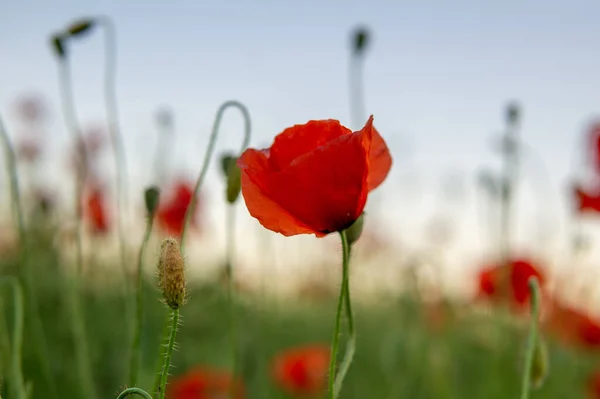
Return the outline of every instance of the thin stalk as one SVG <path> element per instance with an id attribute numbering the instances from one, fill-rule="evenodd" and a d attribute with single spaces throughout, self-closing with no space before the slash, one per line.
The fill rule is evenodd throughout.
<path id="1" fill-rule="evenodd" d="M 232 398 L 236 388 L 235 382 L 237 377 L 238 367 L 237 334 L 237 327 L 235 313 L 235 292 L 232 262 L 233 262 L 235 247 L 235 206 L 231 204 L 227 206 L 226 215 L 226 251 L 225 272 L 228 284 L 227 293 L 229 315 L 230 337 L 230 347 L 233 367 L 232 374 L 234 383 L 231 385 L 230 392 Z"/>
<path id="2" fill-rule="evenodd" d="M 169 338 L 170 331 L 169 329 L 171 322 L 171 318 L 169 314 L 165 319 L 165 322 L 161 336 L 161 344 L 159 348 L 159 354 L 156 360 L 155 367 L 155 378 L 153 382 L 151 392 L 157 394 L 160 386 L 162 374 L 162 369 L 163 359 L 165 355 L 166 343 Z"/>
<path id="3" fill-rule="evenodd" d="M 231 107 L 239 109 L 243 116 L 244 120 L 244 137 L 241 148 L 240 153 L 248 146 L 250 140 L 251 130 L 251 122 L 250 115 L 245 105 L 238 101 L 234 100 L 229 100 L 222 104 L 217 111 L 213 125 L 211 134 L 200 173 L 196 182 L 193 195 L 190 203 L 186 211 L 185 219 L 182 233 L 180 241 L 180 247 L 183 254 L 184 248 L 185 238 L 197 200 L 198 193 L 208 170 L 219 130 L 220 124 L 225 110 Z"/>
<path id="4" fill-rule="evenodd" d="M 96 397 L 89 360 L 86 337 L 83 304 L 82 306 L 81 282 L 83 278 L 83 248 L 82 244 L 83 206 L 82 202 L 83 188 L 87 174 L 88 163 L 87 150 L 84 145 L 76 115 L 73 98 L 70 67 L 67 57 L 60 57 L 59 62 L 59 82 L 63 113 L 66 125 L 76 143 L 81 143 L 79 159 L 82 163 L 77 169 L 75 196 L 77 234 L 76 235 L 76 281 L 70 284 L 69 291 L 71 295 L 70 302 L 72 314 L 73 332 L 75 340 L 76 364 L 85 397 L 93 399 Z"/>
<path id="5" fill-rule="evenodd" d="M 58 397 L 56 385 L 52 376 L 49 360 L 47 345 L 42 322 L 38 306 L 37 296 L 33 284 L 33 279 L 29 265 L 29 238 L 27 234 L 22 206 L 21 196 L 15 152 L 3 123 L 1 116 L 0 119 L 0 137 L 4 146 L 11 189 L 11 200 L 12 206 L 17 222 L 20 250 L 20 260 L 19 275 L 22 286 L 25 293 L 28 318 L 32 324 L 32 331 L 34 338 L 34 343 L 37 359 L 41 366 L 43 376 L 49 391 L 48 393 L 53 399 Z"/>
<path id="6" fill-rule="evenodd" d="M 352 52 L 349 67 L 349 78 L 350 100 L 350 107 L 351 121 L 353 129 L 360 129 L 362 125 L 366 120 L 365 101 L 364 97 L 363 68 L 363 63 L 364 59 L 362 53 Z"/>
<path id="7" fill-rule="evenodd" d="M 348 289 L 349 289 L 349 261 L 350 249 L 345 230 L 340 232 L 343 251 L 342 274 L 342 280 L 340 293 L 337 308 L 335 322 L 333 339 L 332 339 L 328 386 L 329 388 L 329 398 L 333 399 L 337 398 L 341 390 L 344 378 L 350 366 L 355 350 L 355 345 L 354 328 L 352 314 Z M 336 368 L 340 331 L 342 309 L 345 302 L 347 306 L 347 313 L 349 320 L 349 331 L 350 335 L 348 344 L 342 364 L 338 374 L 336 376 Z"/>
<path id="8" fill-rule="evenodd" d="M 129 396 L 136 395 L 140 396 L 146 399 L 152 399 L 152 398 L 149 393 L 148 393 L 142 389 L 134 387 L 133 387 L 125 389 L 123 392 L 121 392 L 117 398 L 117 399 L 121 399 L 125 398 Z"/>
<path id="9" fill-rule="evenodd" d="M 12 337 L 12 350 L 10 362 L 10 370 L 11 380 L 9 386 L 11 389 L 11 397 L 18 399 L 25 399 L 27 396 L 22 373 L 22 355 L 24 322 L 23 297 L 23 291 L 19 282 L 15 277 L 4 277 L 0 279 L 0 283 L 11 286 L 13 293 L 13 299 L 14 317 Z"/>
<path id="10" fill-rule="evenodd" d="M 175 341 L 179 318 L 179 309 L 174 309 L 172 312 L 172 322 L 168 345 L 165 356 L 159 389 L 159 399 L 165 399 L 166 387 L 168 376 L 168 371 L 170 367 L 171 359 Z"/>
<path id="11" fill-rule="evenodd" d="M 154 218 L 154 212 L 148 216 L 146 228 L 143 240 L 138 254 L 137 273 L 136 302 L 136 307 L 135 311 L 136 315 L 130 357 L 130 364 L 129 385 L 134 386 L 137 384 L 137 378 L 141 354 L 140 351 L 140 343 L 143 318 L 143 271 L 144 255 L 151 235 Z"/>
<path id="12" fill-rule="evenodd" d="M 527 348 L 525 364 L 522 380 L 522 385 L 520 399 L 528 399 L 531 385 L 531 376 L 536 347 L 538 344 L 538 329 L 539 307 L 539 298 L 540 294 L 538 281 L 535 277 L 531 277 L 528 282 L 531 299 L 531 315 L 530 328 L 527 343 Z"/>
<path id="13" fill-rule="evenodd" d="M 156 152 L 154 162 L 155 167 L 154 174 L 156 180 L 155 184 L 159 187 L 161 187 L 165 181 L 166 176 L 169 174 L 164 171 L 168 169 L 166 160 L 170 158 L 171 153 L 169 145 L 173 141 L 174 131 L 170 114 L 164 114 L 163 119 L 169 117 L 169 121 L 161 120 L 157 120 L 157 141 Z"/>

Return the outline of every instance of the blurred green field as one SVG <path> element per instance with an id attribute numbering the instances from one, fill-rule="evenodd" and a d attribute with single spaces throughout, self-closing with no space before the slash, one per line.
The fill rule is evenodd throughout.
<path id="1" fill-rule="evenodd" d="M 342 398 L 518 398 L 527 327 L 526 319 L 518 322 L 506 312 L 491 314 L 449 304 L 441 308 L 444 323 L 433 323 L 425 304 L 406 293 L 395 298 L 382 299 L 379 305 L 364 305 L 355 301 L 355 309 L 358 339 L 356 356 L 342 393 Z M 332 334 L 335 306 L 334 300 L 302 298 L 296 301 L 264 300 L 259 295 L 239 294 L 236 308 L 240 354 L 239 363 L 248 398 L 272 399 L 289 397 L 271 380 L 271 358 L 280 351 L 296 345 L 315 343 L 329 344 Z M 130 343 L 129 326 L 122 288 L 108 267 L 88 273 L 85 300 L 85 319 L 95 386 L 100 397 L 115 397 L 126 385 Z M 207 366 L 228 371 L 232 367 L 226 292 L 217 284 L 200 284 L 191 280 L 189 284 L 189 300 L 182 310 L 182 322 L 177 338 L 178 349 L 173 356 L 171 375 L 177 376 L 196 366 Z M 65 278 L 56 249 L 39 239 L 29 260 L 35 279 L 35 289 L 47 339 L 53 375 L 61 398 L 82 398 L 78 385 Z M 587 382 L 598 355 L 566 348 L 548 338 L 550 374 L 542 388 L 531 393 L 531 398 L 585 398 Z M 152 383 L 161 334 L 167 314 L 151 273 L 147 273 L 144 282 L 144 315 L 142 339 L 141 386 L 149 389 Z M 31 324 L 26 320 L 23 360 L 24 378 L 33 384 L 33 398 L 45 398 L 47 390 L 31 342 Z M 2 257 L 1 275 L 18 275 L 18 259 L 8 254 Z M 3 293 L 5 315 L 10 328 L 12 318 L 11 296 Z M 149 255 L 147 270 L 152 270 L 154 261 Z M 10 399 L 4 385 L 1 397 Z"/>

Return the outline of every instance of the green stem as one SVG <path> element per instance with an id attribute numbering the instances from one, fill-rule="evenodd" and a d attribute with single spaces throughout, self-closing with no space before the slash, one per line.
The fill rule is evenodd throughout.
<path id="1" fill-rule="evenodd" d="M 25 293 L 27 310 L 29 314 L 28 318 L 32 324 L 32 331 L 34 338 L 36 355 L 42 369 L 43 376 L 49 391 L 48 393 L 53 399 L 58 397 L 55 383 L 51 371 L 46 341 L 38 305 L 37 297 L 33 285 L 33 279 L 29 265 L 29 238 L 27 234 L 22 206 L 15 152 L 3 123 L 1 116 L 0 118 L 0 137 L 4 146 L 11 189 L 11 201 L 14 214 L 17 220 L 17 227 L 20 244 L 20 262 L 19 273 L 21 282 Z"/>
<path id="2" fill-rule="evenodd" d="M 79 378 L 84 392 L 83 396 L 93 399 L 96 397 L 89 361 L 85 329 L 84 314 L 80 289 L 80 284 L 83 278 L 83 269 L 82 222 L 83 209 L 82 205 L 83 188 L 87 174 L 88 162 L 87 150 L 84 145 L 76 115 L 72 91 L 70 68 L 67 57 L 60 57 L 59 62 L 59 81 L 63 112 L 66 124 L 73 137 L 75 144 L 80 143 L 82 148 L 78 148 L 81 152 L 79 161 L 83 162 L 77 169 L 75 200 L 77 229 L 76 240 L 76 256 L 77 270 L 76 281 L 69 284 L 73 285 L 68 290 L 71 294 L 70 302 L 72 315 L 72 325 L 77 363 L 76 367 L 79 373 Z"/>
<path id="3" fill-rule="evenodd" d="M 11 387 L 11 396 L 17 399 L 25 399 L 27 396 L 22 373 L 22 362 L 21 355 L 23 344 L 24 317 L 23 308 L 23 291 L 19 282 L 15 277 L 2 277 L 0 282 L 12 287 L 13 293 L 14 319 L 12 337 L 12 351 L 10 365 L 10 369 L 11 381 L 9 386 Z"/>
<path id="4" fill-rule="evenodd" d="M 166 387 L 168 376 L 168 371 L 170 367 L 172 354 L 175 342 L 175 339 L 178 325 L 179 317 L 179 309 L 174 309 L 172 312 L 172 322 L 169 340 L 165 356 L 159 389 L 159 399 L 164 399 L 166 392 Z"/>
<path id="5" fill-rule="evenodd" d="M 165 355 L 166 347 L 166 343 L 169 338 L 171 318 L 169 314 L 166 316 L 161 337 L 161 343 L 159 347 L 159 353 L 155 365 L 155 377 L 152 386 L 152 392 L 156 394 L 158 392 L 160 385 L 162 373 L 162 361 Z"/>
<path id="6" fill-rule="evenodd" d="M 152 399 L 152 397 L 147 392 L 142 389 L 134 387 L 130 388 L 128 388 L 121 392 L 117 398 L 118 399 L 122 399 L 132 395 L 137 395 L 141 396 L 146 399 Z"/>
<path id="7" fill-rule="evenodd" d="M 340 293 L 337 307 L 334 330 L 334 334 L 332 342 L 329 370 L 329 398 L 334 399 L 338 397 L 345 376 L 351 364 L 355 349 L 354 327 L 351 309 L 349 306 L 350 302 L 349 293 L 348 272 L 350 249 L 345 230 L 340 232 L 343 251 L 342 274 L 342 280 Z M 343 362 L 338 375 L 336 377 L 336 367 L 340 332 L 342 308 L 345 302 L 347 306 L 347 312 L 349 319 L 349 328 L 350 336 Z"/>
<path id="8" fill-rule="evenodd" d="M 348 242 L 347 237 L 345 232 L 341 232 L 341 236 L 343 251 L 343 283 L 345 286 L 345 306 L 348 325 L 348 331 L 349 335 L 345 354 L 334 382 L 334 389 L 335 397 L 338 398 L 342 388 L 344 378 L 349 370 L 352 363 L 356 348 L 356 340 L 353 313 L 352 311 L 351 302 L 349 280 L 349 264 L 351 252 L 351 247 Z"/>
<path id="9" fill-rule="evenodd" d="M 240 102 L 233 100 L 229 100 L 222 104 L 217 111 L 213 125 L 211 134 L 204 158 L 202 167 L 194 189 L 194 193 L 190 203 L 186 211 L 185 219 L 182 233 L 180 241 L 180 247 L 183 254 L 184 248 L 184 241 L 197 200 L 197 196 L 206 174 L 208 170 L 219 130 L 220 124 L 225 110 L 230 107 L 234 107 L 239 109 L 243 115 L 245 127 L 244 133 L 244 137 L 240 152 L 241 153 L 249 145 L 251 130 L 251 122 L 250 115 L 245 105 Z"/>
<path id="10" fill-rule="evenodd" d="M 520 399 L 528 399 L 530 390 L 532 366 L 534 359 L 535 351 L 538 339 L 539 298 L 540 294 L 539 283 L 535 277 L 531 277 L 528 282 L 531 298 L 531 315 L 530 328 L 527 343 L 527 348 L 525 364 L 523 373 L 521 394 Z"/>
<path id="11" fill-rule="evenodd" d="M 143 271 L 144 255 L 151 235 L 154 218 L 154 214 L 149 214 L 144 236 L 138 255 L 137 273 L 136 302 L 136 315 L 134 327 L 130 357 L 130 365 L 129 384 L 134 387 L 137 383 L 137 378 L 141 354 L 140 351 L 140 343 L 143 318 Z"/>
<path id="12" fill-rule="evenodd" d="M 238 369 L 237 332 L 237 328 L 235 312 L 235 291 L 232 265 L 235 248 L 235 208 L 233 204 L 227 205 L 226 218 L 226 256 L 225 271 L 228 284 L 227 293 L 229 313 L 230 337 L 230 347 L 232 359 L 232 375 L 234 383 L 231 385 L 230 392 L 231 397 L 234 397 L 235 390 L 236 386 L 235 382 L 237 377 Z"/>

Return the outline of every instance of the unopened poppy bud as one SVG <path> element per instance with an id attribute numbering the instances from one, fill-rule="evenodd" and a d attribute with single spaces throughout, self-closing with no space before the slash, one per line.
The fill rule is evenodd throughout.
<path id="1" fill-rule="evenodd" d="M 63 35 L 57 34 L 56 34 L 51 37 L 51 45 L 54 52 L 59 58 L 63 58 L 66 56 L 66 52 L 63 41 L 64 39 Z"/>
<path id="2" fill-rule="evenodd" d="M 360 237 L 362 233 L 364 225 L 364 211 L 355 222 L 349 227 L 345 230 L 347 239 L 349 244 L 350 245 L 354 244 Z"/>
<path id="3" fill-rule="evenodd" d="M 70 25 L 67 29 L 67 33 L 71 36 L 78 36 L 83 34 L 89 31 L 94 25 L 94 20 L 92 19 L 82 19 L 78 21 L 76 21 Z"/>
<path id="4" fill-rule="evenodd" d="M 166 304 L 173 310 L 180 308 L 185 302 L 186 286 L 185 273 L 184 275 L 185 262 L 180 252 L 180 247 L 178 241 L 172 238 L 167 238 L 162 242 L 158 266 L 158 285 L 162 292 L 163 298 Z"/>
<path id="5" fill-rule="evenodd" d="M 547 345 L 546 347 L 545 341 L 538 337 L 535 348 L 531 372 L 531 386 L 535 389 L 541 388 L 548 374 L 549 367 L 548 354 Z"/>
<path id="6" fill-rule="evenodd" d="M 512 125 L 518 123 L 520 119 L 521 113 L 520 108 L 518 104 L 514 102 L 512 102 L 508 104 L 506 111 L 506 115 L 507 123 Z"/>
<path id="7" fill-rule="evenodd" d="M 149 216 L 153 216 L 159 204 L 160 191 L 157 187 L 153 186 L 145 190 L 145 204 L 148 217 Z"/>
<path id="8" fill-rule="evenodd" d="M 228 202 L 232 204 L 236 201 L 239 196 L 241 189 L 241 171 L 237 165 L 237 157 L 229 154 L 226 154 L 221 157 L 221 167 L 223 172 L 226 179 L 226 197 Z"/>
<path id="9" fill-rule="evenodd" d="M 363 53 L 366 49 L 369 43 L 369 32 L 365 27 L 361 27 L 356 29 L 353 33 L 353 50 L 355 54 L 359 55 Z"/>

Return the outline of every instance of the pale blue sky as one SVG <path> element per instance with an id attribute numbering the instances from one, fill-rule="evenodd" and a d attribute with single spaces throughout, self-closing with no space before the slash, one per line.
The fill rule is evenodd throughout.
<path id="1" fill-rule="evenodd" d="M 0 7 L 0 109 L 9 121 L 13 97 L 25 92 L 40 92 L 53 103 L 54 117 L 52 127 L 56 146 L 64 145 L 67 135 L 60 116 L 55 62 L 49 50 L 48 35 L 76 17 L 101 14 L 112 16 L 118 30 L 118 99 L 133 174 L 145 170 L 154 152 L 153 112 L 163 103 L 176 111 L 178 161 L 182 167 L 198 169 L 214 114 L 220 103 L 231 98 L 245 102 L 252 113 L 254 128 L 253 146 L 266 144 L 284 127 L 310 119 L 337 118 L 349 125 L 347 77 L 349 31 L 358 24 L 369 26 L 374 38 L 365 65 L 366 107 L 394 154 L 394 169 L 382 191 L 400 224 L 422 223 L 431 214 L 441 213 L 438 178 L 457 171 L 470 185 L 477 169 L 484 165 L 497 166 L 498 160 L 491 150 L 492 135 L 503 127 L 503 108 L 508 100 L 517 99 L 524 107 L 523 139 L 535 150 L 535 157 L 525 165 L 526 178 L 537 180 L 539 160 L 544 161 L 551 180 L 551 192 L 526 191 L 520 202 L 534 217 L 543 207 L 551 224 L 565 212 L 564 185 L 572 169 L 572 160 L 584 126 L 600 109 L 600 2 L 596 1 L 380 1 L 182 1 L 164 2 L 79 0 L 75 1 L 5 1 Z M 103 121 L 101 36 L 95 34 L 72 48 L 77 100 L 81 121 Z M 237 148 L 241 126 L 240 117 L 231 112 L 223 126 L 224 138 L 218 148 Z M 417 172 L 425 201 L 406 194 Z"/>

